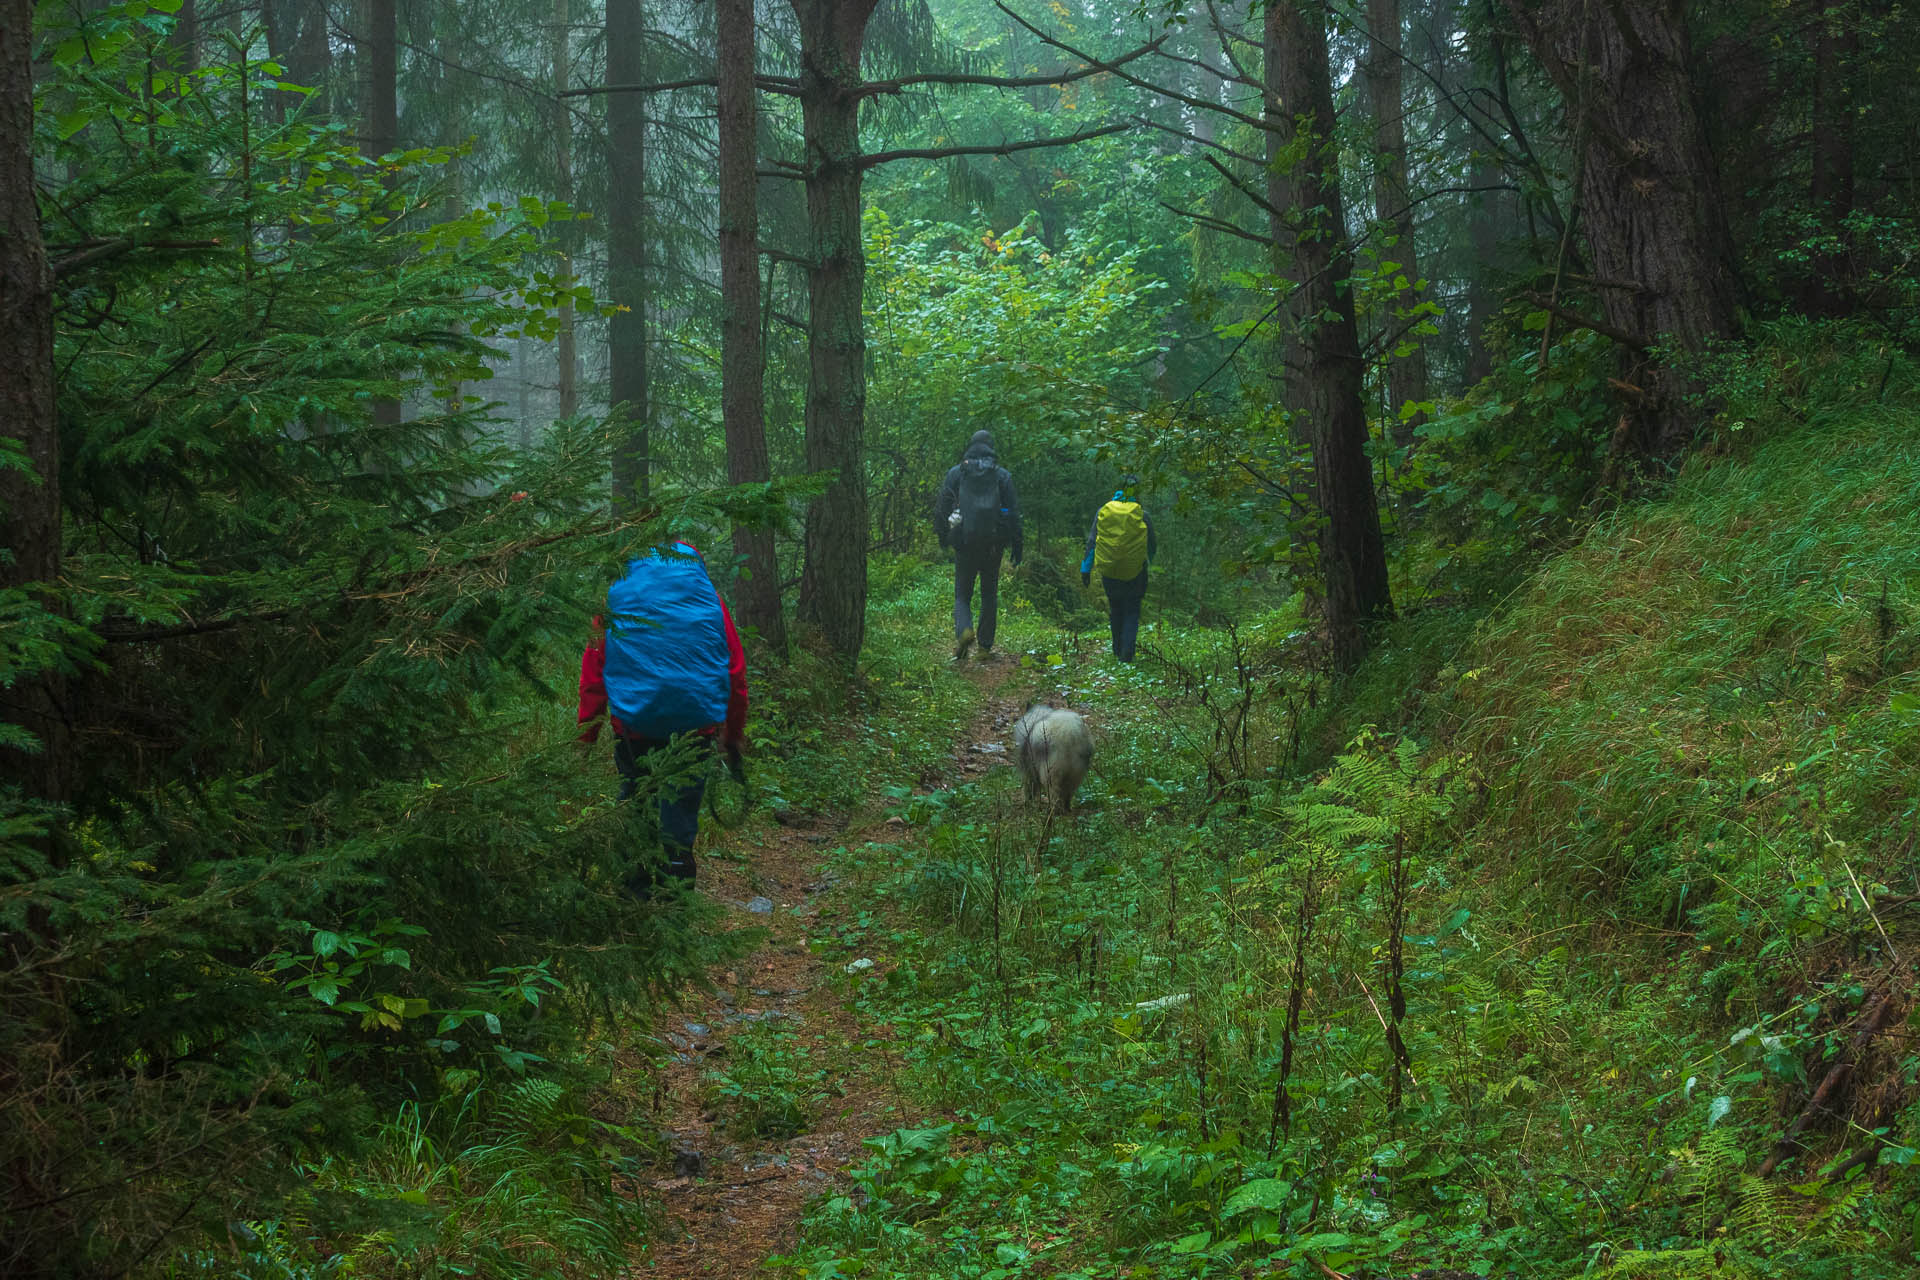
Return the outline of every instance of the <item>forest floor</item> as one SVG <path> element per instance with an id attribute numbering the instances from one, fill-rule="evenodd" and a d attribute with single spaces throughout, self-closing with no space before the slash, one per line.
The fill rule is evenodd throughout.
<path id="1" fill-rule="evenodd" d="M 848 821 L 790 819 L 793 825 L 756 826 L 701 856 L 700 890 L 727 906 L 730 928 L 766 928 L 768 935 L 756 950 L 712 972 L 713 992 L 692 1000 L 660 1032 L 673 1050 L 660 1079 L 656 1122 L 675 1153 L 672 1176 L 656 1176 L 647 1187 L 668 1219 L 639 1271 L 662 1280 L 721 1280 L 758 1274 L 768 1259 L 793 1247 L 806 1202 L 840 1184 L 845 1171 L 862 1157 L 864 1141 L 916 1122 L 893 1079 L 898 1059 L 889 1049 L 886 1029 L 864 1025 L 832 983 L 833 975 L 808 943 L 810 933 L 861 910 L 830 865 L 836 848 L 906 835 L 902 819 L 869 816 Z M 754 1026 L 776 1026 L 791 1035 L 794 1054 L 824 1074 L 810 1092 L 827 1096 L 805 1131 L 786 1137 L 740 1134 L 714 1084 L 732 1065 L 731 1041 Z M 1009 658 L 1000 655 L 956 668 L 979 689 L 978 711 L 956 741 L 947 769 L 922 780 L 922 793 L 963 783 L 1008 760 L 1006 744 L 1020 708 L 1014 689 L 1019 670 Z"/>

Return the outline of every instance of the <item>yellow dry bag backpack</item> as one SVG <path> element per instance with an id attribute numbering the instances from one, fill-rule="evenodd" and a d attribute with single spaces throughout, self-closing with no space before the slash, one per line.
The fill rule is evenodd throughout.
<path id="1" fill-rule="evenodd" d="M 1097 514 L 1094 571 L 1104 577 L 1124 581 L 1136 578 L 1145 566 L 1147 553 L 1147 525 L 1140 503 L 1115 499 L 1103 506 Z"/>

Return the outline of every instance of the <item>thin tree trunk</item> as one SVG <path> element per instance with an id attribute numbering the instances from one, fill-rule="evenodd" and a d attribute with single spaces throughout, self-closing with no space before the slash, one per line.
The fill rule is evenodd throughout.
<path id="1" fill-rule="evenodd" d="M 375 160 L 398 149 L 397 22 L 396 0 L 363 0 L 360 58 L 362 63 L 361 154 Z M 402 419 L 401 404 L 396 398 L 377 398 L 372 405 L 373 422 L 380 426 L 397 425 Z"/>
<path id="2" fill-rule="evenodd" d="M 722 409 L 730 482 L 736 485 L 767 482 L 772 477 L 765 435 L 756 169 L 758 157 L 754 0 L 716 0 L 719 175 L 719 240 L 722 300 Z M 768 651 L 784 655 L 787 646 L 772 528 L 734 527 L 734 550 L 745 562 L 746 577 L 735 588 L 737 610 L 744 623 L 758 631 Z"/>
<path id="3" fill-rule="evenodd" d="M 618 93 L 609 96 L 607 124 L 609 162 L 608 283 L 609 300 L 621 308 L 608 319 L 610 398 L 616 412 L 626 415 L 612 452 L 614 510 L 630 515 L 646 501 L 650 488 L 650 462 L 646 214 L 646 96 L 638 93 Z M 639 83 L 645 81 L 645 20 L 641 0 L 606 0 L 606 34 L 609 84 Z"/>
<path id="4" fill-rule="evenodd" d="M 1382 326 L 1391 335 L 1406 327 L 1420 296 L 1413 202 L 1409 185 L 1405 130 L 1406 105 L 1402 72 L 1401 0 L 1368 0 L 1368 19 L 1371 41 L 1365 72 L 1374 115 L 1376 156 L 1373 190 L 1376 220 L 1390 227 L 1396 243 L 1383 251 L 1385 259 L 1399 264 L 1395 279 L 1405 278 L 1406 286 L 1393 291 L 1394 310 L 1401 314 L 1383 317 Z M 1402 417 L 1404 406 L 1427 401 L 1428 374 L 1426 345 L 1420 337 L 1409 332 L 1383 352 L 1392 438 L 1402 449 L 1413 445 L 1415 428 L 1425 419 L 1424 411 Z M 1405 354 L 1395 354 L 1399 347 L 1409 347 Z"/>
<path id="5" fill-rule="evenodd" d="M 801 86 L 810 241 L 809 383 L 806 408 L 805 463 L 809 471 L 833 473 L 825 494 L 810 504 L 798 607 L 801 619 L 819 627 L 832 651 L 851 664 L 864 642 L 867 563 L 868 512 L 864 468 L 865 345 L 862 307 L 865 269 L 861 221 L 862 170 L 859 165 L 860 60 L 865 30 L 876 0 L 791 0 L 801 33 Z"/>
<path id="6" fill-rule="evenodd" d="M 0 435 L 19 450 L 31 471 L 0 466 L 0 548 L 0 589 L 58 581 L 62 549 L 60 450 L 54 407 L 52 276 L 42 237 L 33 172 L 32 0 L 0 0 L 0 354 Z M 71 769 L 63 715 L 64 685 L 55 671 L 21 675 L 10 688 L 0 688 L 0 714 L 36 737 L 41 749 L 28 755 L 0 748 L 0 775 L 23 780 L 28 796 L 57 802 L 67 795 Z"/>
<path id="7" fill-rule="evenodd" d="M 1682 0 L 1550 0 L 1533 7 L 1522 0 L 1503 0 L 1539 61 L 1568 100 L 1570 114 L 1582 121 L 1581 212 L 1594 277 L 1614 283 L 1598 291 L 1598 305 L 1608 326 L 1646 343 L 1661 342 L 1690 352 L 1736 332 L 1737 285 L 1730 237 L 1717 191 L 1715 166 L 1693 92 L 1689 35 Z M 1639 388 L 1626 405 L 1634 449 L 1651 456 L 1671 456 L 1691 442 L 1697 414 L 1686 402 L 1692 388 L 1683 373 L 1644 358 L 1623 380 Z"/>
<path id="8" fill-rule="evenodd" d="M 571 115 L 567 100 L 559 96 L 569 85 L 569 0 L 554 0 L 550 48 L 552 85 L 554 90 L 553 113 L 557 198 L 570 205 L 574 200 L 571 145 Z M 558 307 L 557 363 L 558 411 L 561 418 L 570 418 L 578 412 L 577 367 L 574 308 L 571 300 L 563 298 Z M 556 233 L 562 247 L 560 273 L 571 277 L 573 269 L 569 224 L 562 224 Z"/>
<path id="9" fill-rule="evenodd" d="M 1299 314 L 1307 318 L 1303 338 L 1306 366 L 1300 389 L 1313 448 L 1316 498 L 1324 523 L 1319 535 L 1326 610 L 1335 666 L 1342 671 L 1355 667 L 1367 652 L 1372 625 L 1390 616 L 1392 609 L 1379 516 L 1367 451 L 1368 429 L 1362 400 L 1364 375 L 1351 288 L 1352 266 L 1343 210 L 1326 30 L 1327 12 L 1321 0 L 1278 0 L 1270 7 L 1268 84 L 1282 108 L 1278 115 L 1281 151 L 1299 156 L 1293 169 L 1292 242 Z"/>

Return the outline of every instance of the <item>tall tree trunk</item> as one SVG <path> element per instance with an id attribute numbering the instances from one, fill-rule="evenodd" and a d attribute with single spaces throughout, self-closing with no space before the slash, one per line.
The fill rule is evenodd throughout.
<path id="1" fill-rule="evenodd" d="M 616 512 L 627 515 L 637 510 L 649 496 L 650 455 L 647 290 L 646 94 L 620 92 L 609 96 L 607 122 L 609 175 L 608 284 L 609 300 L 621 308 L 608 319 L 610 402 L 626 418 L 612 449 L 613 499 Z M 606 35 L 609 84 L 633 84 L 645 81 L 645 19 L 641 0 L 606 0 Z"/>
<path id="2" fill-rule="evenodd" d="M 1386 259 L 1400 264 L 1395 278 L 1405 278 L 1406 287 L 1393 290 L 1394 307 L 1404 318 L 1389 315 L 1381 321 L 1389 337 L 1412 323 L 1411 311 L 1421 301 L 1413 203 L 1409 186 L 1405 131 L 1406 106 L 1402 72 L 1402 29 L 1400 0 L 1368 0 L 1370 47 L 1365 72 L 1374 115 L 1376 157 L 1372 190 L 1377 221 L 1390 227 L 1397 243 L 1383 252 Z M 1391 431 L 1395 443 L 1404 449 L 1413 445 L 1415 428 L 1426 418 L 1422 411 L 1402 418 L 1403 406 L 1427 400 L 1428 371 L 1426 345 L 1422 338 L 1409 332 L 1383 351 Z M 1394 354 L 1401 346 L 1411 348 L 1403 355 Z"/>
<path id="3" fill-rule="evenodd" d="M 361 47 L 358 52 L 361 62 L 362 84 L 361 113 L 361 149 L 364 156 L 374 160 L 398 149 L 397 101 L 398 53 L 396 0 L 363 0 Z M 382 426 L 397 425 L 402 419 L 401 402 L 383 397 L 372 402 L 373 423 Z"/>
<path id="4" fill-rule="evenodd" d="M 398 141 L 397 104 L 397 12 L 395 0 L 363 0 L 361 46 L 358 51 L 362 63 L 361 150 L 366 157 L 376 159 L 396 149 Z"/>
<path id="5" fill-rule="evenodd" d="M 571 146 L 571 115 L 567 100 L 559 95 L 569 87 L 569 0 L 554 0 L 550 50 L 556 173 L 556 198 L 570 205 L 574 200 Z M 557 362 L 558 414 L 568 419 L 578 413 L 577 368 L 574 309 L 571 300 L 563 298 L 558 308 Z M 562 248 L 560 267 L 562 274 L 570 276 L 573 270 L 571 223 L 559 225 L 556 233 Z"/>
<path id="6" fill-rule="evenodd" d="M 1489 376 L 1493 370 L 1493 355 L 1486 336 L 1502 302 L 1492 274 L 1500 263 L 1501 223 L 1500 213 L 1505 204 L 1505 193 L 1488 189 L 1502 182 L 1503 173 L 1490 153 L 1482 148 L 1475 153 L 1469 184 L 1478 189 L 1471 197 L 1467 215 L 1471 260 L 1467 283 L 1468 350 L 1463 379 L 1469 385 Z"/>
<path id="7" fill-rule="evenodd" d="M 1716 188 L 1715 167 L 1692 89 L 1690 43 L 1683 0 L 1542 0 L 1503 0 L 1539 61 L 1565 96 L 1581 148 L 1580 212 L 1594 276 L 1608 284 L 1595 292 L 1607 326 L 1644 343 L 1663 342 L 1691 352 L 1736 332 L 1737 287 L 1731 240 Z M 1674 368 L 1645 360 L 1623 380 L 1640 387 L 1626 406 L 1633 446 L 1645 454 L 1670 457 L 1692 441 L 1696 415 L 1686 403 L 1690 383 Z"/>
<path id="8" fill-rule="evenodd" d="M 1316 500 L 1324 522 L 1319 536 L 1327 618 L 1336 668 L 1349 671 L 1366 655 L 1372 625 L 1390 616 L 1392 608 L 1379 516 L 1366 447 L 1369 433 L 1362 400 L 1364 376 L 1351 287 L 1352 265 L 1342 200 L 1326 30 L 1327 10 L 1322 0 L 1275 0 L 1270 8 L 1268 85 L 1278 100 L 1281 150 L 1298 157 L 1291 178 L 1294 202 L 1289 211 L 1299 314 L 1307 318 L 1302 337 L 1306 366 L 1300 389 L 1313 447 Z"/>
<path id="9" fill-rule="evenodd" d="M 0 589 L 58 581 L 62 547 L 60 452 L 54 406 L 52 276 L 40 229 L 33 166 L 32 0 L 0 0 L 0 354 L 0 433 L 31 470 L 0 465 L 0 549 Z M 37 738 L 41 749 L 28 755 L 0 748 L 0 775 L 23 780 L 30 796 L 57 802 L 67 794 L 71 768 L 63 718 L 64 686 L 55 671 L 23 675 L 9 688 L 0 688 L 0 714 Z"/>
<path id="10" fill-rule="evenodd" d="M 1497 188 L 1508 181 L 1493 142 L 1467 127 L 1457 111 L 1451 114 L 1448 146 L 1473 153 L 1469 185 L 1475 189 L 1467 198 L 1467 231 L 1471 257 L 1467 270 L 1467 352 L 1463 379 L 1468 386 L 1492 374 L 1495 359 L 1487 337 L 1503 304 L 1508 269 L 1504 241 L 1519 225 L 1513 195 Z M 1455 47 L 1454 32 L 1468 32 L 1466 57 L 1448 59 L 1446 92 L 1455 95 L 1490 93 L 1496 106 L 1509 104 L 1509 47 L 1499 0 L 1460 0 L 1449 19 L 1445 47 Z M 1485 9 L 1485 15 L 1476 23 L 1468 15 L 1476 5 Z"/>
<path id="11" fill-rule="evenodd" d="M 808 471 L 834 473 L 825 494 L 810 504 L 798 608 L 802 619 L 819 627 L 833 651 L 850 664 L 864 641 L 867 565 L 868 514 L 864 467 L 865 343 L 862 310 L 865 267 L 862 242 L 859 126 L 861 46 L 876 0 L 791 0 L 801 32 L 800 94 L 802 103 L 810 241 L 809 383 L 806 406 L 805 453 Z"/>
<path id="12" fill-rule="evenodd" d="M 1293 116 L 1303 108 L 1282 95 L 1282 84 L 1290 54 L 1284 43 L 1295 19 L 1288 14 L 1290 0 L 1276 0 L 1259 8 L 1262 15 L 1262 48 L 1265 82 L 1262 116 L 1265 126 L 1266 193 L 1269 231 L 1273 244 L 1275 274 L 1286 279 L 1294 272 L 1297 257 L 1295 247 L 1297 232 L 1291 213 L 1296 204 L 1294 169 L 1284 151 L 1295 131 Z M 1273 323 L 1279 336 L 1279 362 L 1285 407 L 1298 413 L 1305 408 L 1303 381 L 1306 371 L 1306 357 L 1301 338 L 1304 299 L 1298 291 L 1279 304 Z"/>
<path id="13" fill-rule="evenodd" d="M 184 77 L 198 69 L 201 39 L 201 27 L 196 0 L 183 0 L 174 17 L 174 25 L 167 42 L 175 54 L 174 68 Z"/>
<path id="14" fill-rule="evenodd" d="M 1219 104 L 1225 101 L 1227 65 L 1222 44 L 1230 37 L 1221 27 L 1231 9 L 1230 2 L 1210 12 L 1207 21 L 1198 24 L 1194 60 L 1199 65 L 1194 68 L 1191 96 L 1205 102 Z M 1193 135 L 1204 144 L 1215 141 L 1218 123 L 1216 112 L 1209 110 L 1193 110 L 1190 127 Z"/>
<path id="15" fill-rule="evenodd" d="M 1297 227 L 1291 213 L 1297 203 L 1298 190 L 1286 148 L 1295 131 L 1293 116 L 1303 108 L 1283 96 L 1284 69 L 1290 55 L 1285 45 L 1289 29 L 1288 0 L 1275 0 L 1248 9 L 1260 15 L 1264 86 L 1262 107 L 1266 169 L 1265 191 L 1273 273 L 1281 281 L 1298 277 Z M 1312 456 L 1308 359 L 1304 339 L 1308 303 L 1303 289 L 1296 287 L 1288 296 L 1276 299 L 1269 327 L 1275 336 L 1273 344 L 1279 404 L 1288 411 L 1289 459 Z M 1313 542 L 1299 516 L 1317 506 L 1313 471 L 1299 474 L 1289 465 L 1287 485 L 1289 493 L 1290 569 L 1302 581 L 1310 580 L 1314 554 Z"/>
<path id="16" fill-rule="evenodd" d="M 721 263 L 722 409 L 730 483 L 737 485 L 766 482 L 772 478 L 764 424 L 763 354 L 761 340 L 761 285 L 758 266 L 757 117 L 754 0 L 716 0 L 718 145 L 719 149 L 719 246 Z M 734 527 L 734 550 L 745 562 L 746 577 L 735 589 L 737 612 L 773 653 L 784 654 L 787 645 L 772 528 Z"/>
<path id="17" fill-rule="evenodd" d="M 1854 208 L 1854 163 L 1852 81 L 1860 42 L 1855 20 L 1837 5 L 1815 0 L 1810 150 L 1810 198 L 1820 229 L 1843 247 L 1814 255 L 1813 274 L 1801 304 L 1814 314 L 1837 315 L 1849 310 L 1852 304 L 1844 223 Z"/>
<path id="18" fill-rule="evenodd" d="M 317 117 L 324 117 L 331 112 L 332 53 L 328 30 L 328 13 L 325 0 L 275 0 L 289 9 L 288 24 L 298 26 L 287 57 L 290 82 L 315 90 L 307 100 L 306 112 Z"/>

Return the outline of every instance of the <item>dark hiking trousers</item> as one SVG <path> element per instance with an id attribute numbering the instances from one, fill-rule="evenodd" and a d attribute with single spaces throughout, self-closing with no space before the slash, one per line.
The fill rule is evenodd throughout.
<path id="1" fill-rule="evenodd" d="M 1002 544 L 990 543 L 977 548 L 960 545 L 955 549 L 955 586 L 954 631 L 956 640 L 970 627 L 974 627 L 971 610 L 975 578 L 980 582 L 980 613 L 976 633 L 977 642 L 984 649 L 993 646 L 997 623 L 997 602 L 998 580 L 1003 552 Z"/>
<path id="2" fill-rule="evenodd" d="M 1108 599 L 1112 652 L 1124 662 L 1133 661 L 1142 605 L 1148 582 L 1148 570 L 1144 568 L 1134 579 L 1121 580 L 1103 576 L 1102 583 Z"/>
<path id="3" fill-rule="evenodd" d="M 633 799 L 644 783 L 655 792 L 651 812 L 636 816 L 637 847 L 625 888 L 637 899 L 651 899 L 665 876 L 682 882 L 691 890 L 696 874 L 694 847 L 698 832 L 699 808 L 704 794 L 707 773 L 704 753 L 691 764 L 676 758 L 669 763 L 668 742 L 622 737 L 616 739 L 615 762 L 622 780 L 619 795 L 622 804 Z M 665 860 L 655 858 L 652 846 L 657 843 Z"/>

